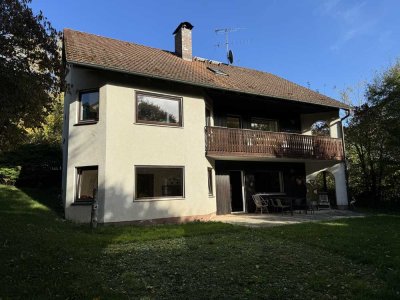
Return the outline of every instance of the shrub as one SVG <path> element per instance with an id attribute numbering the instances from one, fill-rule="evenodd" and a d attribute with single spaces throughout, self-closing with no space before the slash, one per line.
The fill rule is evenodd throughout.
<path id="1" fill-rule="evenodd" d="M 7 181 L 6 184 L 30 187 L 38 187 L 47 186 L 58 187 L 61 183 L 61 165 L 62 161 L 61 150 L 58 145 L 43 143 L 39 143 L 35 144 L 26 144 L 13 151 L 0 154 L 0 166 L 4 166 L 0 175 L 2 182 Z"/>
<path id="2" fill-rule="evenodd" d="M 21 170 L 21 166 L 10 167 L 8 166 L 0 166 L 0 182 L 1 184 L 10 185 L 15 185 L 15 184 L 19 177 Z"/>

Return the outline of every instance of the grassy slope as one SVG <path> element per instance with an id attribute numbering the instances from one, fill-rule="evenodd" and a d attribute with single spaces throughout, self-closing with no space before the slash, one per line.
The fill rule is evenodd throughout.
<path id="1" fill-rule="evenodd" d="M 0 186 L 0 298 L 95 298 L 229 298 L 346 299 L 381 299 L 400 298 L 400 238 L 400 216 L 375 216 L 359 219 L 348 219 L 327 223 L 307 224 L 261 229 L 252 229 L 217 223 L 176 225 L 147 227 L 124 226 L 120 227 L 102 227 L 93 232 L 86 226 L 74 225 L 61 219 L 49 209 L 18 189 Z M 51 195 L 30 193 L 45 203 Z"/>

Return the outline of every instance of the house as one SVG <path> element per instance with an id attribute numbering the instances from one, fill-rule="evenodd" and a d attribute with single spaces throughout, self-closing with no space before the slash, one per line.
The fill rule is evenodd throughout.
<path id="1" fill-rule="evenodd" d="M 192 24 L 183 21 L 174 31 L 175 51 L 162 50 L 68 29 L 64 30 L 63 53 L 66 70 L 67 91 L 65 97 L 65 115 L 63 139 L 63 196 L 66 218 L 78 222 L 89 222 L 94 193 L 98 202 L 99 223 L 146 221 L 161 222 L 206 219 L 216 214 L 228 214 L 232 212 L 253 212 L 254 206 L 251 195 L 257 192 L 284 192 L 290 195 L 296 193 L 296 180 L 312 179 L 321 171 L 331 172 L 335 179 L 336 203 L 339 208 L 345 208 L 348 204 L 346 188 L 342 124 L 339 115 L 339 109 L 349 110 L 347 106 L 340 102 L 271 74 L 196 57 L 192 53 Z M 312 134 L 312 125 L 318 121 L 326 121 L 330 136 L 316 136 Z"/>

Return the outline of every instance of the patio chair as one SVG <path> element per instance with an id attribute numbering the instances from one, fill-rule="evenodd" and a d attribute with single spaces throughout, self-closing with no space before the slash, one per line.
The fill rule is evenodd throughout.
<path id="1" fill-rule="evenodd" d="M 291 208 L 291 206 L 289 205 L 283 204 L 281 199 L 279 198 L 275 198 L 270 200 L 274 203 L 273 204 L 274 208 L 279 211 L 280 210 L 282 214 L 283 214 L 285 210 L 290 210 Z"/>
<path id="2" fill-rule="evenodd" d="M 255 213 L 260 212 L 262 215 L 263 211 L 269 212 L 268 209 L 268 201 L 262 198 L 263 197 L 259 194 L 256 194 L 252 195 L 253 200 L 255 204 L 256 208 Z"/>

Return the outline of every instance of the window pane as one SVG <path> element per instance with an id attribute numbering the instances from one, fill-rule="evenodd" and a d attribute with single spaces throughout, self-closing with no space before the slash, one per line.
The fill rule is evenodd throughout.
<path id="1" fill-rule="evenodd" d="M 241 128 L 240 118 L 238 117 L 232 117 L 228 116 L 227 119 L 227 127 L 230 128 Z"/>
<path id="2" fill-rule="evenodd" d="M 145 198 L 173 197 L 183 197 L 183 168 L 179 168 L 147 167 L 136 167 L 136 194 L 138 199 Z"/>
<path id="3" fill-rule="evenodd" d="M 212 169 L 210 168 L 208 168 L 208 185 L 209 195 L 213 195 L 213 186 L 212 173 Z"/>
<path id="4" fill-rule="evenodd" d="M 98 183 L 98 171 L 97 167 L 92 167 L 94 168 L 78 168 L 78 176 L 77 197 L 76 201 L 92 201 L 94 198 L 94 190 L 97 190 Z"/>
<path id="5" fill-rule="evenodd" d="M 137 94 L 137 117 L 138 121 L 141 121 L 153 123 L 161 123 L 177 125 L 181 125 L 180 114 L 180 106 L 181 100 L 179 99 L 162 98 L 150 95 L 144 94 Z"/>
<path id="6" fill-rule="evenodd" d="M 80 106 L 81 104 L 80 119 L 81 121 L 88 120 L 98 120 L 99 112 L 99 93 L 100 92 L 97 91 L 93 92 L 85 92 L 80 94 Z"/>
<path id="7" fill-rule="evenodd" d="M 272 131 L 278 131 L 278 125 L 276 120 L 261 119 L 257 118 L 252 118 L 251 123 L 251 128 L 255 130 Z"/>

